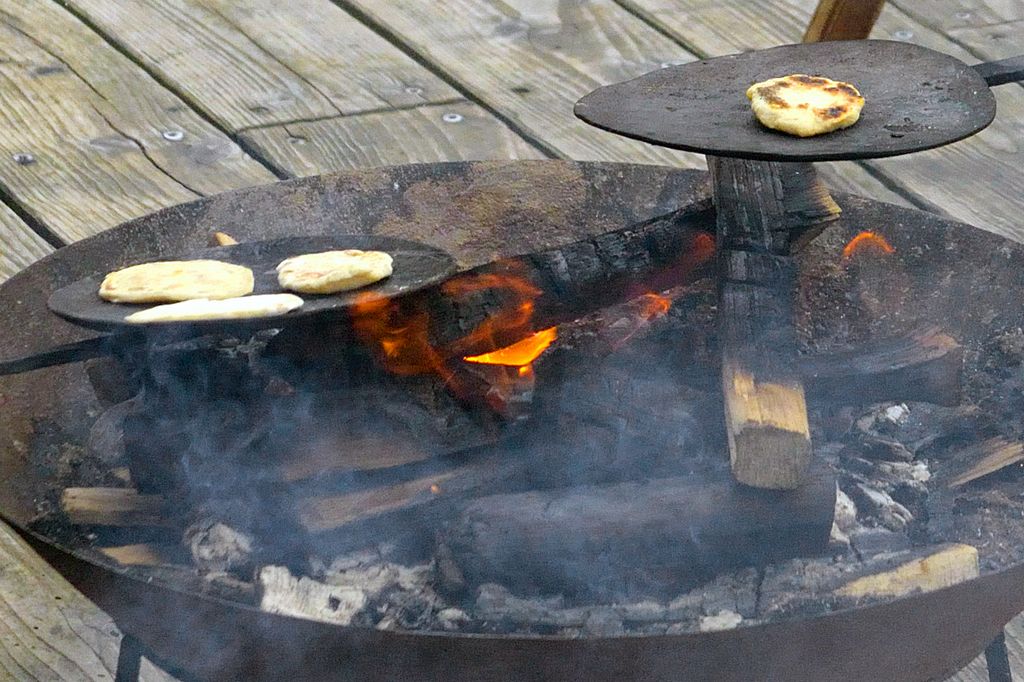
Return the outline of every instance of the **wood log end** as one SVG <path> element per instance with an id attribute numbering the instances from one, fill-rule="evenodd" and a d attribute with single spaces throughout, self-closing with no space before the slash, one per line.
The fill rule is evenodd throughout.
<path id="1" fill-rule="evenodd" d="M 723 391 L 725 398 L 726 422 L 732 470 L 737 482 L 760 488 L 788 490 L 797 488 L 805 481 L 811 458 L 811 444 L 806 402 L 803 388 L 799 381 L 757 382 L 752 374 L 733 362 L 725 361 L 723 365 Z"/>
<path id="2" fill-rule="evenodd" d="M 210 246 L 216 247 L 217 246 L 228 246 L 235 245 L 239 243 L 235 238 L 224 232 L 216 231 L 211 234 L 208 241 Z"/>

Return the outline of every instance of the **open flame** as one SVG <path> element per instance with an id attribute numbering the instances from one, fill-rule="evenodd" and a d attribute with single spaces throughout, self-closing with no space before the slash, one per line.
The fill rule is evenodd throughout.
<path id="1" fill-rule="evenodd" d="M 639 297 L 639 301 L 642 316 L 648 320 L 658 319 L 668 313 L 671 308 L 672 302 L 668 297 L 651 292 L 648 292 Z"/>
<path id="2" fill-rule="evenodd" d="M 845 261 L 850 260 L 854 255 L 870 251 L 881 254 L 891 254 L 896 251 L 883 236 L 873 231 L 862 231 L 852 238 L 844 247 L 842 253 L 842 259 Z"/>
<path id="3" fill-rule="evenodd" d="M 541 355 L 557 338 L 557 331 L 556 327 L 549 327 L 508 346 L 491 352 L 473 356 L 463 357 L 464 361 L 474 363 L 500 365 L 518 367 L 522 370 L 527 370 L 529 365 Z"/>

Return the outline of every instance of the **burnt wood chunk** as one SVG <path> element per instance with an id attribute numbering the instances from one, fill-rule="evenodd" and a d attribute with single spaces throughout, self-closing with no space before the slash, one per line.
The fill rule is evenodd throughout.
<path id="1" fill-rule="evenodd" d="M 804 387 L 795 365 L 796 333 L 792 323 L 795 286 L 795 266 L 789 254 L 791 229 L 801 220 L 815 221 L 832 216 L 828 212 L 816 213 L 800 208 L 795 219 L 787 215 L 783 165 L 709 157 L 716 206 L 720 272 L 718 318 L 726 425 L 733 474 L 740 483 L 767 489 L 795 489 L 803 483 L 812 455 Z M 816 186 L 806 180 L 798 185 L 805 188 Z M 809 176 L 813 173 L 808 165 L 800 170 Z M 790 205 L 803 202 L 791 196 Z"/>
<path id="2" fill-rule="evenodd" d="M 487 496 L 470 501 L 440 537 L 439 555 L 459 569 L 455 581 L 471 588 L 495 581 L 522 595 L 565 594 L 574 598 L 616 599 L 620 597 L 677 593 L 707 581 L 721 571 L 815 554 L 826 545 L 832 523 L 836 481 L 824 466 L 816 466 L 806 484 L 792 492 L 755 490 L 735 482 L 726 471 L 712 477 L 676 477 L 610 485 L 576 487 Z"/>
<path id="3" fill-rule="evenodd" d="M 953 460 L 947 486 L 951 488 L 957 488 L 994 473 L 1024 460 L 1024 443 L 1008 441 L 1001 437 L 994 437 L 972 446 L 957 454 Z"/>
<path id="4" fill-rule="evenodd" d="M 863 344 L 849 351 L 799 356 L 797 363 L 811 400 L 841 402 L 848 398 L 861 403 L 873 401 L 911 400 L 949 406 L 958 405 L 961 397 L 961 378 L 964 350 L 956 340 L 932 326 L 926 326 L 901 336 Z"/>

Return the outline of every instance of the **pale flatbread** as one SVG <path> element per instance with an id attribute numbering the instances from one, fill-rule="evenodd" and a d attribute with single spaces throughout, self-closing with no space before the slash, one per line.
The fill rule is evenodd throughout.
<path id="1" fill-rule="evenodd" d="M 378 251 L 365 251 L 350 249 L 301 255 L 286 259 L 277 266 L 279 284 L 282 288 L 302 293 L 327 294 L 350 290 L 365 286 L 391 276 L 393 260 L 389 254 Z"/>
<path id="2" fill-rule="evenodd" d="M 865 100 L 853 85 L 821 77 L 797 74 L 776 78 L 754 84 L 746 92 L 755 115 L 762 124 L 769 128 L 801 137 L 813 136 L 848 127 L 857 122 Z"/>
<path id="3" fill-rule="evenodd" d="M 223 299 L 247 295 L 253 291 L 254 283 L 253 273 L 249 268 L 213 260 L 192 260 L 188 261 L 164 261 L 137 265 L 113 272 L 106 276 L 99 289 L 99 296 L 107 301 L 127 303 L 161 303 L 203 298 L 208 299 Z"/>
<path id="4" fill-rule="evenodd" d="M 158 306 L 134 313 L 125 318 L 126 322 L 139 324 L 143 323 L 235 319 L 264 317 L 282 314 L 295 310 L 303 305 L 303 299 L 292 294 L 269 294 L 217 300 L 203 299 L 196 299 Z"/>

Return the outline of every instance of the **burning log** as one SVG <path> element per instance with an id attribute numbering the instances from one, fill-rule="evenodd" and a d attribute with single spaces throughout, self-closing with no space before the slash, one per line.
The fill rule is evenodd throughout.
<path id="1" fill-rule="evenodd" d="M 812 455 L 804 389 L 794 364 L 796 352 L 796 332 L 792 323 L 793 297 L 795 290 L 795 265 L 788 255 L 790 233 L 795 219 L 787 217 L 781 165 L 709 157 L 715 196 L 719 250 L 719 332 L 722 360 L 722 386 L 725 402 L 726 426 L 733 473 L 741 483 L 766 489 L 794 489 L 802 484 Z"/>
<path id="2" fill-rule="evenodd" d="M 723 570 L 756 565 L 817 553 L 827 544 L 834 512 L 835 480 L 823 467 L 814 467 L 807 483 L 794 491 L 756 491 L 737 483 L 724 473 L 710 480 L 676 478 L 486 496 L 470 501 L 440 537 L 439 555 L 455 570 L 447 570 L 448 582 L 473 586 L 494 581 L 524 595 L 563 593 L 576 598 L 616 599 L 628 594 L 645 594 L 685 589 L 707 581 Z"/>
<path id="3" fill-rule="evenodd" d="M 385 300 L 368 297 L 352 312 L 355 334 L 373 349 L 381 363 L 400 374 L 444 373 L 447 360 L 484 354 L 513 344 L 539 331 L 649 291 L 659 291 L 707 276 L 713 263 L 714 239 L 710 232 L 711 213 L 705 204 L 695 204 L 668 215 L 551 250 L 501 260 L 473 269 L 443 283 L 438 290 L 400 300 Z"/>
<path id="4" fill-rule="evenodd" d="M 119 526 L 123 527 L 138 526 L 165 527 L 174 525 L 167 512 L 164 496 L 158 495 L 140 494 L 137 490 L 130 488 L 105 488 L 101 487 L 89 488 L 73 487 L 64 490 L 61 497 L 61 508 L 71 523 L 81 525 Z"/>

